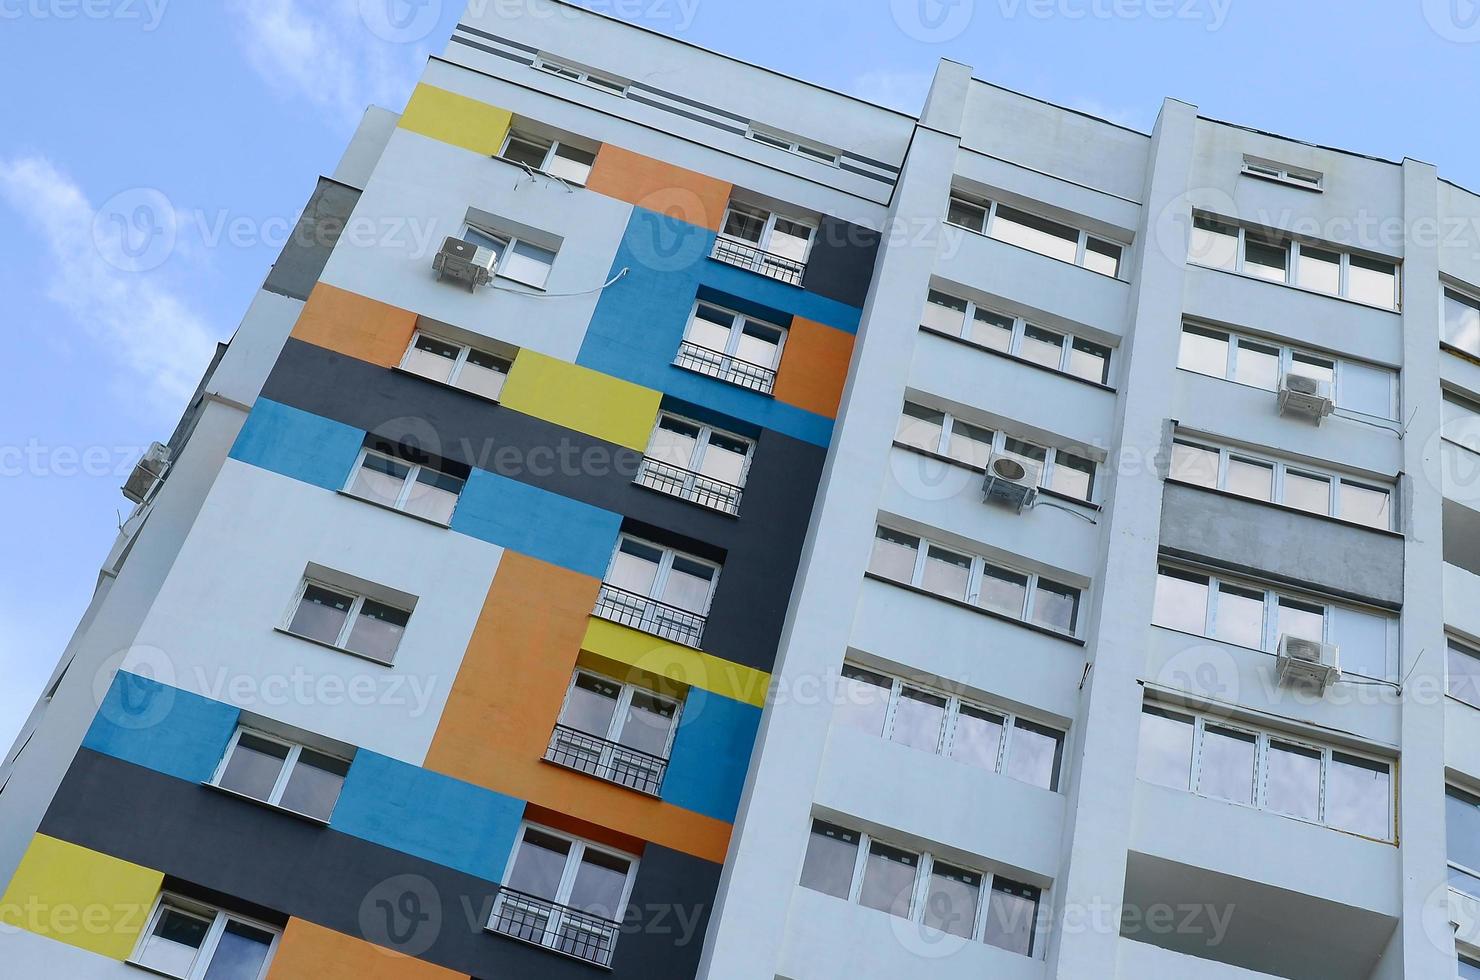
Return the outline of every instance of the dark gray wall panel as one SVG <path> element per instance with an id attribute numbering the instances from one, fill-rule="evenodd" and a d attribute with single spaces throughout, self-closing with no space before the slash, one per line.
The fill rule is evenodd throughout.
<path id="1" fill-rule="evenodd" d="M 264 283 L 264 289 L 305 301 L 319 279 L 333 249 L 361 194 L 359 190 L 321 177 L 315 190 Z"/>
<path id="2" fill-rule="evenodd" d="M 823 216 L 803 279 L 803 287 L 807 290 L 862 309 L 871 284 L 881 236 L 877 232 L 831 216 Z"/>

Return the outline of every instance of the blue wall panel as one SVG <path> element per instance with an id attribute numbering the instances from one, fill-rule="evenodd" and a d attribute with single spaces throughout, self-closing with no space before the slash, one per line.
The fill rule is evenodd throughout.
<path id="1" fill-rule="evenodd" d="M 364 431 L 264 398 L 259 398 L 232 448 L 231 457 L 326 489 L 337 490 L 344 486 L 364 441 Z"/>
<path id="2" fill-rule="evenodd" d="M 212 777 L 238 724 L 239 709 L 124 671 L 118 672 L 84 740 L 83 747 L 194 783 L 206 782 Z"/>
<path id="3" fill-rule="evenodd" d="M 453 530 L 595 578 L 605 577 L 622 521 L 621 515 L 476 468 L 467 482 L 453 518 Z"/>
<path id="4" fill-rule="evenodd" d="M 721 820 L 733 822 L 736 816 L 746 774 L 757 733 L 761 712 L 759 708 L 693 687 L 684 706 L 679 730 L 676 734 L 661 795 L 666 802 Z"/>

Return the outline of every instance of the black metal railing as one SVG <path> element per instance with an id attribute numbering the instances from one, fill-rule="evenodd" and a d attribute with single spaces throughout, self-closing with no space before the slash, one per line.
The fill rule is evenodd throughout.
<path id="1" fill-rule="evenodd" d="M 681 344 L 673 365 L 731 383 L 764 394 L 772 394 L 777 373 L 773 368 L 765 367 L 685 340 Z"/>
<path id="2" fill-rule="evenodd" d="M 648 753 L 562 725 L 556 725 L 544 757 L 548 761 L 653 796 L 659 796 L 668 761 L 662 757 Z"/>
<path id="3" fill-rule="evenodd" d="M 766 251 L 751 243 L 721 236 L 716 241 L 711 258 L 796 286 L 802 286 L 806 264 L 779 254 Z"/>
<path id="4" fill-rule="evenodd" d="M 610 967 L 621 926 L 619 922 L 561 905 L 536 896 L 505 888 L 500 890 L 494 912 L 488 927 L 493 932 L 548 949 L 603 967 Z"/>
<path id="5" fill-rule="evenodd" d="M 694 648 L 700 647 L 706 619 L 700 615 L 603 582 L 593 615 Z"/>
<path id="6" fill-rule="evenodd" d="M 651 457 L 645 457 L 640 465 L 634 482 L 639 485 L 732 515 L 738 514 L 742 488 Z"/>

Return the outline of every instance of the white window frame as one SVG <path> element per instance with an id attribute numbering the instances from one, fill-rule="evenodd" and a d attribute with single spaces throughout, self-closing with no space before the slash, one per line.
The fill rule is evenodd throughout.
<path id="1" fill-rule="evenodd" d="M 614 77 L 553 59 L 541 54 L 536 56 L 531 66 L 548 74 L 580 83 L 612 95 L 625 98 L 631 84 Z"/>
<path id="2" fill-rule="evenodd" d="M 662 556 L 649 593 L 645 598 L 653 602 L 667 604 L 657 596 L 664 592 L 675 558 L 681 558 L 713 569 L 708 595 L 705 601 L 703 611 L 691 614 L 707 620 L 723 567 L 714 562 L 640 537 L 623 531 L 619 536 L 616 546 L 613 551 L 603 582 L 615 588 L 623 588 L 610 580 L 623 543 L 629 541 L 661 552 Z"/>
<path id="3" fill-rule="evenodd" d="M 805 254 L 798 260 L 788 260 L 804 267 L 809 260 L 816 241 L 819 228 L 816 221 L 779 212 L 766 207 L 741 200 L 732 199 L 727 203 L 720 227 L 726 228 L 736 205 L 766 214 L 766 219 L 759 242 L 754 243 L 720 232 L 719 237 L 747 247 L 752 247 L 768 253 L 772 252 L 770 247 L 775 231 L 777 220 L 783 220 L 807 228 L 809 232 Z"/>
<path id="4" fill-rule="evenodd" d="M 1446 847 L 1446 863 L 1448 868 L 1458 871 L 1468 878 L 1476 882 L 1477 886 L 1473 891 L 1467 891 L 1452 884 L 1447 885 L 1449 889 L 1474 899 L 1480 899 L 1480 870 L 1473 869 L 1466 865 L 1451 858 Z M 1465 786 L 1459 785 L 1452 781 L 1446 780 L 1446 798 L 1450 790 L 1473 799 L 1480 799 L 1480 792 Z M 1476 959 L 1461 950 L 1460 955 L 1466 959 Z"/>
<path id="5" fill-rule="evenodd" d="M 1190 329 L 1195 332 L 1221 335 L 1228 346 L 1224 375 L 1212 375 L 1178 365 L 1177 370 L 1225 381 L 1262 391 L 1275 391 L 1237 381 L 1237 354 L 1239 343 L 1245 342 L 1254 346 L 1277 349 L 1279 353 L 1279 372 L 1281 376 L 1292 372 L 1296 356 L 1332 363 L 1333 369 L 1333 397 L 1338 414 L 1395 421 L 1399 418 L 1400 397 L 1398 372 L 1386 366 L 1293 346 L 1276 340 L 1259 338 L 1185 319 L 1182 328 L 1183 336 Z M 1376 416 L 1341 406 L 1344 366 L 1349 363 L 1358 364 L 1370 370 L 1381 370 L 1389 376 L 1391 416 Z M 1179 356 L 1181 338 L 1179 334 Z"/>
<path id="6" fill-rule="evenodd" d="M 812 161 L 836 168 L 840 165 L 841 152 L 826 146 L 790 136 L 751 122 L 745 137 L 750 140 L 772 148 L 785 151 Z"/>
<path id="7" fill-rule="evenodd" d="M 1105 277 L 1120 281 L 1126 281 L 1125 268 L 1130 245 L 1101 235 L 1092 234 L 1065 221 L 1042 214 L 1029 208 L 1011 204 L 1005 205 L 1011 209 L 1061 226 L 1078 233 L 1075 260 L 1069 261 L 1009 242 L 995 236 L 993 230 L 999 202 L 995 199 L 983 197 L 953 187 L 949 194 L 952 200 L 986 211 L 982 229 L 978 229 L 950 222 L 948 217 L 946 223 L 958 228 L 1043 257 L 1073 265 L 1099 275 L 1106 275 L 1085 265 L 1085 257 L 1091 240 L 1117 248 L 1120 252 L 1115 275 Z"/>
<path id="8" fill-rule="evenodd" d="M 671 704 L 674 711 L 664 750 L 657 757 L 670 762 L 672 748 L 681 720 L 684 702 L 677 698 L 640 685 L 625 682 L 590 668 L 578 666 L 572 673 L 556 723 L 568 728 L 574 728 L 563 720 L 574 693 L 578 677 L 583 674 L 620 688 L 612 719 L 605 734 L 594 736 L 637 752 L 643 752 L 620 743 L 620 735 L 625 726 L 627 713 L 634 695 L 640 694 Z M 603 758 L 603 764 L 607 764 L 609 760 Z"/>
<path id="9" fill-rule="evenodd" d="M 1446 697 L 1472 708 L 1480 710 L 1480 691 L 1476 692 L 1474 702 L 1451 691 L 1452 676 L 1448 668 L 1450 647 L 1458 648 L 1465 655 L 1480 665 L 1480 645 L 1449 632 L 1446 636 L 1445 657 L 1445 691 Z M 1480 880 L 1480 874 L 1477 874 L 1477 880 Z"/>
<path id="10" fill-rule="evenodd" d="M 743 313 L 710 301 L 700 299 L 694 304 L 685 328 L 684 341 L 721 357 L 750 364 L 735 353 L 740 344 L 745 321 L 752 321 L 779 332 L 777 344 L 774 365 L 754 365 L 770 371 L 774 375 L 778 375 L 789 332 L 787 328 L 755 316 Z M 728 314 L 732 317 L 725 351 L 718 351 L 703 346 L 689 338 L 700 306 Z M 734 383 L 721 376 L 715 379 Z"/>
<path id="11" fill-rule="evenodd" d="M 1113 387 L 1112 381 L 1116 364 L 1115 348 L 1091 339 L 1028 321 L 1025 317 L 1015 316 L 952 294 L 944 290 L 932 287 L 928 292 L 937 293 L 966 304 L 960 334 L 949 334 L 921 323 L 920 329 L 958 338 L 977 348 L 1001 355 L 1102 387 Z M 978 309 L 1000 318 L 1012 320 L 1008 351 L 1002 351 L 979 343 L 970 337 L 972 324 Z M 1026 330 L 1030 327 L 1064 338 L 1059 366 L 1049 367 L 1022 354 L 1021 349 Z M 1104 381 L 1094 381 L 1069 371 L 1075 340 L 1093 345 L 1105 352 Z M 926 308 L 932 305 L 927 293 Z"/>
<path id="12" fill-rule="evenodd" d="M 335 759 L 349 766 L 353 761 L 324 750 L 309 746 L 247 726 L 238 726 L 209 782 L 211 786 L 233 795 L 240 796 L 313 820 L 327 823 L 328 819 L 323 819 L 282 806 L 281 801 L 304 749 Z M 267 798 L 263 799 L 244 794 L 225 786 L 221 782 L 244 734 L 285 747 L 288 751 L 276 781 Z"/>
<path id="13" fill-rule="evenodd" d="M 278 927 L 166 891 L 162 891 L 156 898 L 134 948 L 127 961 L 130 965 L 164 976 L 171 976 L 144 965 L 141 961 L 146 947 L 167 907 L 203 920 L 208 918 L 212 920 L 188 973 L 177 980 L 201 980 L 209 969 L 227 925 L 233 921 L 273 936 L 263 967 L 255 980 L 266 980 L 271 971 L 273 962 L 282 938 L 282 930 Z"/>
<path id="14" fill-rule="evenodd" d="M 552 160 L 562 147 L 593 155 L 595 152 L 565 140 L 538 136 L 512 128 L 498 151 L 497 157 L 505 162 L 522 167 L 522 163 L 509 159 L 506 155 L 510 146 L 515 140 L 530 145 L 549 144 L 539 167 L 532 168 L 537 172 L 545 176 L 580 187 L 586 186 L 587 180 L 577 181 L 552 173 L 549 168 Z"/>
<path id="15" fill-rule="evenodd" d="M 494 231 L 468 222 L 463 228 L 462 237 L 467 241 L 472 233 L 501 243 L 505 251 L 496 265 L 495 276 L 541 292 L 545 291 L 549 274 L 553 274 L 553 267 L 559 252 L 515 235 Z M 512 254 L 514 249 L 521 243 L 550 256 L 545 284 L 535 284 L 507 275 L 504 270 L 508 264 L 503 259 Z"/>
<path id="16" fill-rule="evenodd" d="M 326 642 L 292 631 L 291 625 L 299 610 L 308 587 L 318 587 L 345 597 L 350 597 L 352 601 L 339 635 L 329 646 L 353 656 L 364 656 L 345 647 L 367 599 L 398 610 L 407 616 L 408 624 L 405 628 L 409 630 L 409 621 L 414 610 L 408 610 L 397 604 L 356 590 L 311 577 L 305 577 L 300 583 L 287 613 L 282 622 L 281 629 L 290 635 L 316 643 Z M 371 657 L 372 662 L 390 664 Z"/>
<path id="17" fill-rule="evenodd" d="M 698 428 L 700 432 L 695 441 L 695 447 L 687 466 L 683 467 L 691 476 L 686 482 L 686 489 L 691 489 L 695 477 L 714 482 L 720 482 L 702 474 L 699 469 L 709 448 L 711 436 L 717 435 L 743 443 L 747 448 L 739 483 L 734 485 L 741 490 L 745 487 L 755 452 L 755 440 L 709 424 L 669 411 L 660 411 L 651 433 L 645 454 L 650 458 L 654 443 L 665 419 Z"/>
<path id="18" fill-rule="evenodd" d="M 483 397 L 488 397 L 458 384 L 461 373 L 472 353 L 479 353 L 509 364 L 512 370 L 513 358 L 485 348 L 480 348 L 417 328 L 414 333 L 400 364 L 400 369 L 416 376 Z M 439 382 L 411 370 L 406 366 L 416 348 L 417 341 L 423 337 L 429 340 L 449 346 L 459 348 L 459 353 L 446 380 Z M 511 371 L 503 371 L 506 381 Z"/>
<path id="19" fill-rule="evenodd" d="M 500 883 L 502 887 L 485 927 L 494 932 L 499 932 L 494 926 L 505 903 L 518 856 L 526 834 L 530 830 L 569 842 L 572 846 L 566 857 L 566 863 L 554 898 L 537 900 L 558 906 L 560 910 L 568 909 L 571 892 L 584 855 L 589 850 L 625 861 L 629 864 L 622 894 L 615 912 L 617 917 L 608 921 L 621 923 L 624 912 L 629 904 L 640 861 L 637 856 L 567 833 L 525 820 L 521 822 Z M 558 952 L 558 947 L 552 945 L 560 935 L 559 925 L 564 921 L 563 911 L 555 911 L 546 922 L 541 948 L 551 949 Z M 621 932 L 617 929 L 612 938 L 613 946 Z M 578 910 L 583 915 L 600 916 Z"/>
<path id="20" fill-rule="evenodd" d="M 1334 753 L 1386 765 L 1389 778 L 1386 837 L 1380 838 L 1364 838 L 1395 844 L 1395 827 L 1397 784 L 1394 760 L 1369 752 L 1324 744 L 1304 736 L 1263 730 L 1244 722 L 1221 717 L 1211 718 L 1196 710 L 1148 700 L 1142 705 L 1165 713 L 1193 719 L 1194 732 L 1189 772 L 1189 785 L 1184 791 L 1203 798 L 1259 810 L 1278 816 L 1360 837 L 1364 836 L 1335 826 L 1327 821 L 1328 786 Z M 1320 817 L 1314 821 L 1268 808 L 1269 753 L 1271 741 L 1319 752 L 1321 756 L 1320 797 Z M 1206 729 L 1209 724 L 1216 728 L 1239 732 L 1255 738 L 1252 804 L 1207 795 L 1198 791 Z"/>
<path id="21" fill-rule="evenodd" d="M 1380 256 L 1357 255 L 1361 258 L 1392 265 L 1394 292 L 1391 307 L 1374 304 L 1350 296 L 1350 264 L 1354 253 L 1336 244 L 1317 242 L 1304 243 L 1313 249 L 1338 255 L 1340 264 L 1338 292 L 1331 293 L 1301 285 L 1298 281 L 1302 241 L 1283 232 L 1272 229 L 1250 228 L 1235 221 L 1213 214 L 1193 211 L 1193 219 L 1203 218 L 1237 231 L 1237 237 L 1234 269 L 1230 270 L 1199 262 L 1189 252 L 1188 263 L 1195 266 L 1233 273 L 1277 285 L 1287 286 L 1315 295 L 1341 299 L 1370 308 L 1401 313 L 1402 281 L 1402 263 Z M 1250 233 L 1269 238 L 1284 245 L 1286 252 L 1286 274 L 1283 283 L 1246 270 L 1246 252 L 1247 238 Z M 1305 185 L 1296 184 L 1307 189 L 1315 189 Z"/>
<path id="22" fill-rule="evenodd" d="M 1294 186 L 1301 189 L 1322 192 L 1324 188 L 1324 174 L 1307 168 L 1293 167 L 1270 160 L 1249 155 L 1244 155 L 1241 174 Z"/>
<path id="23" fill-rule="evenodd" d="M 1441 284 L 1446 306 L 1450 302 L 1456 302 L 1480 311 L 1480 294 L 1471 287 L 1457 285 L 1454 281 L 1446 279 Z M 1480 349 L 1470 350 L 1452 342 L 1446 334 L 1447 322 L 1441 326 L 1441 346 L 1451 352 L 1455 352 L 1473 358 L 1480 358 Z"/>
<path id="24" fill-rule="evenodd" d="M 1339 514 L 1342 484 L 1349 483 L 1359 488 L 1387 493 L 1389 520 L 1385 530 L 1396 530 L 1396 509 L 1393 505 L 1397 487 L 1378 480 L 1345 476 L 1324 468 L 1289 462 L 1223 446 L 1190 434 L 1174 436 L 1173 445 L 1183 445 L 1220 455 L 1213 489 L 1244 496 L 1226 488 L 1230 460 L 1234 458 L 1272 469 L 1271 499 L 1252 497 L 1246 498 L 1272 504 L 1301 513 L 1314 513 L 1284 502 L 1287 471 L 1329 481 L 1327 510 L 1324 516 L 1361 527 L 1376 527 L 1342 518 Z M 1198 484 L 1169 475 L 1168 479 L 1181 485 L 1203 487 Z"/>
<path id="25" fill-rule="evenodd" d="M 357 456 L 343 489 L 347 496 L 398 511 L 404 512 L 405 506 L 418 484 L 418 476 L 425 470 L 459 480 L 462 485 L 454 511 L 460 502 L 468 480 L 449 473 L 365 445 Z M 352 490 L 355 480 L 366 460 L 371 455 L 390 460 L 400 465 L 408 467 L 408 473 L 403 481 L 400 493 L 394 503 L 386 503 L 359 495 Z M 434 524 L 443 523 L 425 518 L 418 518 Z M 450 522 L 442 526 L 450 526 Z"/>

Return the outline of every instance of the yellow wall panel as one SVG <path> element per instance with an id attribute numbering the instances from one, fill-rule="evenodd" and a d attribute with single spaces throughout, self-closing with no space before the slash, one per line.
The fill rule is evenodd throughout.
<path id="1" fill-rule="evenodd" d="M 0 924 L 24 929 L 122 962 L 132 954 L 163 881 L 163 874 L 40 834 L 35 836 L 0 903 Z"/>
<path id="2" fill-rule="evenodd" d="M 659 675 L 672 682 L 706 690 L 733 700 L 763 707 L 770 681 L 769 674 L 735 663 L 592 616 L 589 620 L 582 646 L 584 651 L 637 669 L 651 675 Z"/>
<path id="3" fill-rule="evenodd" d="M 512 112 L 434 86 L 419 84 L 414 91 L 399 122 L 401 128 L 489 156 L 497 154 L 501 149 L 511 126 Z"/>
<path id="4" fill-rule="evenodd" d="M 500 402 L 510 409 L 637 450 L 646 449 L 659 407 L 662 393 L 595 371 L 525 349 L 519 353 L 500 395 Z"/>

